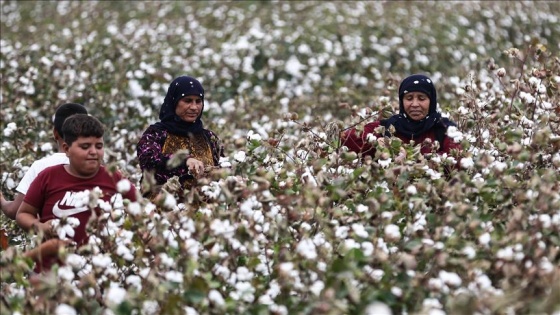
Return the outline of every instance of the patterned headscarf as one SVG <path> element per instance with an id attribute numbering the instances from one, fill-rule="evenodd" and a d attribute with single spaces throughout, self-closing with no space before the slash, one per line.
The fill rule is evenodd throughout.
<path id="1" fill-rule="evenodd" d="M 180 136 L 187 136 L 190 134 L 197 134 L 203 132 L 203 125 L 201 118 L 204 108 L 204 90 L 200 82 L 195 78 L 188 76 L 180 76 L 173 80 L 170 85 L 159 113 L 160 122 L 156 123 L 155 126 L 159 128 Z M 203 106 L 200 114 L 194 122 L 190 123 L 181 119 L 175 112 L 178 101 L 184 97 L 191 95 L 196 95 L 201 97 Z"/>

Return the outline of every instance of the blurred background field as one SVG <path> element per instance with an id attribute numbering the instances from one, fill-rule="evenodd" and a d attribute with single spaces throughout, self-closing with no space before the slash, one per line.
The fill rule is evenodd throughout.
<path id="1" fill-rule="evenodd" d="M 388 223 L 397 224 L 408 239 L 392 244 L 407 255 L 384 260 L 359 253 L 356 264 L 331 257 L 323 261 L 330 268 L 323 274 L 317 271 L 326 288 L 316 293 L 292 287 L 272 304 L 303 313 L 361 313 L 376 299 L 388 305 L 395 313 L 440 311 L 452 314 L 533 313 L 548 314 L 558 310 L 559 287 L 546 282 L 558 275 L 560 218 L 560 154 L 560 93 L 560 2 L 551 1 L 189 1 L 2 1 L 0 20 L 0 108 L 2 137 L 0 167 L 3 194 L 9 197 L 30 163 L 52 152 L 50 120 L 57 105 L 66 102 L 81 102 L 107 126 L 107 163 L 118 166 L 138 185 L 140 175 L 134 147 L 146 126 L 156 121 L 169 82 L 181 74 L 199 78 L 206 90 L 204 123 L 221 137 L 235 175 L 265 177 L 275 197 L 291 195 L 293 205 L 280 207 L 283 216 L 294 209 L 307 213 L 317 203 L 344 227 L 359 222 L 383 239 L 385 222 L 377 215 L 386 211 L 394 213 Z M 422 177 L 410 163 L 407 170 L 393 164 L 387 170 L 360 168 L 352 175 L 318 171 L 324 166 L 357 168 L 350 155 L 344 163 L 338 159 L 336 131 L 398 109 L 397 88 L 400 80 L 412 73 L 425 73 L 435 81 L 439 105 L 444 115 L 457 122 L 464 136 L 465 157 L 475 162 L 455 175 L 463 186 L 455 189 L 438 178 Z M 229 296 L 226 311 L 258 313 L 270 281 L 255 282 L 254 302 Z M 463 281 L 451 289 L 428 287 L 428 278 L 444 270 L 446 258 Z M 396 178 L 395 168 L 424 194 L 413 200 L 397 192 L 366 188 L 388 181 L 402 191 L 409 185 Z M 275 237 L 290 249 L 307 235 L 298 214 L 293 232 L 279 227 Z M 407 212 L 409 203 L 415 203 L 415 211 L 429 215 L 430 235 L 408 235 L 415 216 Z M 313 227 L 322 227 L 334 248 L 346 242 L 333 226 L 314 217 Z M 389 275 L 374 286 L 360 273 L 364 266 L 375 266 Z M 506 294 L 492 294 L 467 286 L 488 273 L 492 285 Z M 419 250 L 413 240 L 425 245 L 424 238 L 440 238 L 446 249 Z M 203 312 L 213 312 L 206 299 L 183 298 L 183 302 Z M 2 216 L 1 223 L 11 234 L 13 244 L 24 243 L 16 227 Z M 525 255 L 520 261 L 504 259 L 499 250 L 510 247 Z M 26 304 L 6 292 L 5 306 L 24 311 Z M 481 250 L 467 264 L 461 261 L 464 248 Z M 249 178 L 245 184 L 257 199 L 265 198 Z M 419 262 L 417 275 L 410 274 L 409 255 Z M 444 225 L 455 228 L 455 238 L 440 235 Z M 373 214 L 366 218 L 354 210 L 365 204 Z M 316 187 L 308 188 L 302 174 L 316 178 Z M 201 259 L 199 269 L 209 271 L 215 263 Z M 281 187 L 293 176 L 293 186 L 287 194 Z M 220 292 L 225 298 L 234 289 L 226 285 Z M 339 287 L 337 275 L 351 273 Z M 23 284 L 3 275 L 4 291 L 8 282 Z M 294 255 L 297 269 L 307 265 Z M 275 267 L 284 259 L 277 255 L 272 260 Z M 152 296 L 164 310 L 163 297 Z M 45 304 L 43 309 L 54 311 L 55 304 Z M 487 232 L 492 243 L 480 242 Z M 543 264 L 550 272 L 532 269 Z M 435 216 L 436 209 L 452 212 Z M 459 296 L 461 287 L 472 295 Z M 434 161 L 425 164 L 440 171 Z M 333 303 L 322 304 L 325 294 Z M 231 204 L 230 213 L 242 211 Z M 361 177 L 360 172 L 371 172 L 375 175 Z M 357 285 L 358 291 L 352 291 L 348 282 Z M 318 277 L 307 275 L 310 285 Z M 198 290 L 207 296 L 208 286 Z M 428 268 L 437 255 L 436 267 Z M 511 222 L 512 212 L 520 222 Z M 280 271 L 267 277 L 282 277 Z"/>
<path id="2" fill-rule="evenodd" d="M 438 84 L 441 107 L 445 109 L 458 108 L 462 88 L 471 82 L 470 74 L 480 81 L 488 76 L 488 64 L 493 61 L 498 67 L 519 68 L 504 51 L 514 47 L 524 51 L 530 44 L 540 44 L 547 53 L 557 53 L 560 44 L 559 5 L 553 1 L 473 1 L 466 3 L 451 1 L 390 1 L 386 2 L 368 1 L 319 3 L 311 1 L 263 2 L 254 1 L 226 2 L 141 1 L 134 5 L 126 1 L 97 1 L 75 2 L 26 1 L 18 2 L 2 1 L 2 97 L 3 125 L 24 115 L 24 108 L 40 122 L 52 113 L 52 108 L 63 101 L 78 101 L 92 107 L 92 113 L 101 118 L 110 126 L 125 125 L 127 130 L 141 129 L 156 118 L 167 84 L 177 75 L 188 74 L 200 78 L 208 91 L 209 106 L 207 124 L 214 124 L 227 117 L 227 127 L 215 126 L 224 131 L 248 128 L 249 117 L 266 115 L 275 118 L 288 111 L 297 111 L 311 116 L 331 113 L 342 120 L 349 113 L 338 108 L 341 101 L 366 107 L 378 96 L 386 95 L 394 99 L 395 84 L 407 74 L 422 72 L 431 75 Z"/>

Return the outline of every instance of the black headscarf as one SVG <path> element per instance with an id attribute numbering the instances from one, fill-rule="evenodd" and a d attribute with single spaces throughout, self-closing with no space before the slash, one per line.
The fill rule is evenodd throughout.
<path id="1" fill-rule="evenodd" d="M 204 108 L 204 90 L 200 82 L 195 78 L 187 76 L 180 76 L 172 81 L 169 87 L 159 114 L 160 122 L 154 124 L 155 127 L 166 130 L 171 133 L 181 136 L 188 136 L 191 134 L 198 134 L 203 132 L 203 125 L 201 118 Z M 191 95 L 196 95 L 201 97 L 203 106 L 200 114 L 194 122 L 190 123 L 181 119 L 175 112 L 178 101 L 184 97 Z"/>
<path id="2" fill-rule="evenodd" d="M 437 111 L 437 94 L 435 88 L 431 79 L 424 75 L 418 74 L 414 74 L 404 79 L 399 86 L 399 114 L 393 116 L 388 119 L 381 121 L 381 124 L 387 128 L 386 134 L 389 135 L 388 129 L 390 125 L 393 125 L 398 133 L 412 139 L 416 138 L 440 124 L 444 127 L 455 124 L 444 117 Z M 428 115 L 420 121 L 416 121 L 408 117 L 405 111 L 403 101 L 404 95 L 411 92 L 421 92 L 426 94 L 430 100 L 430 105 Z"/>

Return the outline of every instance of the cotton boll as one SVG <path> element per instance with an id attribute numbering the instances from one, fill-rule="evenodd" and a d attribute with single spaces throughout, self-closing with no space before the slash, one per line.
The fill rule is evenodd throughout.
<path id="1" fill-rule="evenodd" d="M 388 158 L 386 159 L 380 159 L 377 161 L 379 165 L 383 168 L 387 168 L 391 163 L 392 162 L 392 158 Z"/>
<path id="2" fill-rule="evenodd" d="M 141 314 L 146 315 L 155 315 L 160 314 L 160 308 L 158 302 L 153 300 L 147 300 L 142 303 L 142 309 Z"/>
<path id="3" fill-rule="evenodd" d="M 462 141 L 464 137 L 463 133 L 456 128 L 458 127 L 453 126 L 449 126 L 451 127 L 448 127 L 446 134 L 448 137 L 452 138 L 455 143 L 458 143 Z"/>
<path id="4" fill-rule="evenodd" d="M 490 244 L 491 237 L 489 233 L 487 232 L 480 235 L 478 239 L 480 244 L 483 245 L 488 246 L 489 242 Z"/>
<path id="5" fill-rule="evenodd" d="M 45 143 L 41 145 L 41 151 L 48 153 L 52 152 L 53 148 L 52 144 L 49 142 L 47 143 Z"/>
<path id="6" fill-rule="evenodd" d="M 474 166 L 474 162 L 472 158 L 468 157 L 469 158 L 462 158 L 460 164 L 462 168 L 467 169 L 472 168 Z"/>
<path id="7" fill-rule="evenodd" d="M 131 184 L 129 180 L 127 179 L 121 179 L 117 184 L 117 191 L 122 194 L 125 194 L 130 191 L 131 188 Z"/>
<path id="8" fill-rule="evenodd" d="M 243 266 L 242 267 L 238 267 L 236 271 L 236 274 L 238 281 L 251 281 L 254 275 L 254 273 L 250 272 L 249 269 Z"/>
<path id="9" fill-rule="evenodd" d="M 449 288 L 445 284 L 441 278 L 430 278 L 428 282 L 428 288 L 437 292 L 447 293 L 449 290 Z"/>
<path id="10" fill-rule="evenodd" d="M 402 289 L 398 287 L 392 287 L 391 289 L 391 293 L 397 297 L 401 297 L 402 295 Z"/>
<path id="11" fill-rule="evenodd" d="M 539 221 L 540 221 L 543 228 L 547 229 L 551 227 L 552 223 L 552 221 L 550 215 L 546 214 L 541 214 L 539 217 Z"/>
<path id="12" fill-rule="evenodd" d="M 187 306 L 183 308 L 184 312 L 185 315 L 197 315 L 199 314 L 194 308 Z"/>
<path id="13" fill-rule="evenodd" d="M 71 266 L 61 266 L 58 270 L 58 277 L 67 281 L 69 281 L 73 280 L 75 276 L 74 271 L 73 271 Z"/>
<path id="14" fill-rule="evenodd" d="M 390 221 L 392 218 L 393 217 L 393 213 L 388 211 L 385 211 L 381 213 L 381 218 L 387 221 Z"/>
<path id="15" fill-rule="evenodd" d="M 177 201 L 173 195 L 166 192 L 164 202 L 163 201 L 163 206 L 168 209 L 172 209 L 176 207 L 177 203 Z"/>
<path id="16" fill-rule="evenodd" d="M 366 141 L 369 143 L 374 143 L 377 139 L 377 137 L 373 134 L 371 133 L 366 136 Z"/>
<path id="17" fill-rule="evenodd" d="M 547 257 L 542 257 L 540 263 L 539 262 L 539 267 L 545 274 L 551 273 L 555 270 L 555 266 L 549 261 Z"/>
<path id="18" fill-rule="evenodd" d="M 310 287 L 309 290 L 316 296 L 320 296 L 320 294 L 324 288 L 325 286 L 324 282 L 320 280 L 317 280 L 319 281 L 315 281 Z"/>
<path id="19" fill-rule="evenodd" d="M 374 247 L 373 243 L 369 242 L 362 242 L 361 244 L 361 248 L 364 255 L 364 256 L 368 257 L 372 255 L 374 251 Z"/>
<path id="20" fill-rule="evenodd" d="M 500 68 L 496 70 L 496 75 L 499 77 L 504 77 L 506 73 L 506 72 L 505 68 Z"/>
<path id="21" fill-rule="evenodd" d="M 73 227 L 68 225 L 63 225 L 65 226 L 62 226 L 59 233 L 58 232 L 60 240 L 61 239 L 65 239 L 67 235 L 69 238 L 73 238 L 75 234 L 75 231 Z"/>
<path id="22" fill-rule="evenodd" d="M 349 251 L 353 249 L 358 249 L 360 248 L 360 244 L 353 239 L 345 239 L 342 247 L 345 251 Z"/>
<path id="23" fill-rule="evenodd" d="M 17 130 L 17 126 L 16 123 L 12 122 L 11 122 L 7 124 L 5 129 L 3 130 L 3 134 L 5 137 L 9 137 Z"/>
<path id="24" fill-rule="evenodd" d="M 61 304 L 57 306 L 55 310 L 55 315 L 76 315 L 77 313 L 76 309 L 73 307 L 67 304 Z"/>
<path id="25" fill-rule="evenodd" d="M 120 256 L 124 259 L 128 261 L 132 261 L 134 260 L 134 256 L 132 255 L 131 250 L 127 247 L 121 244 L 119 244 L 116 250 L 116 254 Z"/>
<path id="26" fill-rule="evenodd" d="M 356 206 L 356 212 L 361 213 L 365 212 L 369 210 L 369 207 L 365 205 L 361 204 L 360 204 Z"/>
<path id="27" fill-rule="evenodd" d="M 356 223 L 352 224 L 352 229 L 356 235 L 363 238 L 367 238 L 369 235 L 362 224 L 361 224 Z"/>
<path id="28" fill-rule="evenodd" d="M 254 295 L 255 289 L 250 282 L 238 282 L 234 284 L 235 291 L 230 292 L 230 296 L 232 299 L 237 301 L 240 300 L 251 303 L 254 301 Z"/>
<path id="29" fill-rule="evenodd" d="M 190 258 L 194 260 L 197 260 L 199 256 L 199 253 L 203 247 L 202 246 L 199 242 L 193 239 L 187 239 L 185 242 L 185 248 L 186 248 Z M 173 242 L 175 242 L 176 244 L 176 242 L 173 238 Z"/>
<path id="30" fill-rule="evenodd" d="M 92 257 L 92 264 L 96 267 L 100 267 L 98 268 L 103 269 L 107 268 L 112 262 L 112 260 L 110 257 L 103 255 L 96 255 Z"/>
<path id="31" fill-rule="evenodd" d="M 507 167 L 507 163 L 502 162 L 498 161 L 494 161 L 491 166 L 497 171 L 499 172 L 503 172 Z"/>
<path id="32" fill-rule="evenodd" d="M 397 226 L 393 224 L 390 224 L 385 227 L 384 231 L 386 239 L 391 242 L 395 242 L 401 239 L 401 234 L 398 226 Z"/>
<path id="33" fill-rule="evenodd" d="M 434 308 L 439 309 L 443 308 L 443 306 L 440 301 L 434 298 L 426 298 L 423 302 L 423 306 L 429 308 Z"/>
<path id="34" fill-rule="evenodd" d="M 316 248 L 312 240 L 310 239 L 305 238 L 300 241 L 296 248 L 296 252 L 302 256 L 310 260 L 315 260 L 317 257 L 317 253 Z"/>
<path id="35" fill-rule="evenodd" d="M 426 172 L 430 177 L 432 180 L 436 180 L 441 178 L 442 174 L 438 172 L 433 170 L 433 169 L 428 168 L 427 167 Z"/>
<path id="36" fill-rule="evenodd" d="M 430 309 L 429 313 L 427 314 L 432 315 L 446 315 L 448 314 L 444 311 L 440 309 Z"/>
<path id="37" fill-rule="evenodd" d="M 252 130 L 249 130 L 248 134 L 247 135 L 247 139 L 250 141 L 260 141 L 262 140 L 262 136 L 260 134 L 256 133 Z"/>
<path id="38" fill-rule="evenodd" d="M 107 290 L 104 298 L 107 304 L 110 305 L 118 305 L 125 300 L 125 299 L 127 295 L 127 291 L 123 288 L 113 285 Z"/>
<path id="39" fill-rule="evenodd" d="M 212 182 L 208 185 L 206 185 L 201 188 L 201 190 L 207 197 L 215 199 L 216 198 L 218 198 L 221 192 L 221 188 L 219 183 L 217 182 Z"/>
<path id="40" fill-rule="evenodd" d="M 136 288 L 139 291 L 143 290 L 142 289 L 142 287 L 141 278 L 137 275 L 130 275 L 126 278 L 125 283 L 131 286 Z"/>
<path id="41" fill-rule="evenodd" d="M 220 167 L 224 168 L 228 168 L 231 167 L 231 162 L 229 161 L 229 157 L 220 157 L 219 163 Z"/>
<path id="42" fill-rule="evenodd" d="M 470 246 L 466 246 L 468 247 L 463 248 L 462 253 L 469 259 L 474 259 L 472 258 L 476 257 L 476 250 Z"/>
<path id="43" fill-rule="evenodd" d="M 128 213 L 132 215 L 139 215 L 142 213 L 142 209 L 140 204 L 137 202 L 133 202 L 129 204 L 128 203 L 127 209 Z"/>
<path id="44" fill-rule="evenodd" d="M 66 258 L 66 264 L 76 269 L 80 269 L 86 264 L 86 260 L 83 256 L 75 254 L 68 254 Z"/>
<path id="45" fill-rule="evenodd" d="M 244 162 L 246 159 L 246 153 L 243 151 L 239 151 L 235 153 L 234 158 L 236 161 L 240 162 Z"/>
<path id="46" fill-rule="evenodd" d="M 364 312 L 365 315 L 391 315 L 393 314 L 390 308 L 385 304 L 381 302 L 373 302 L 367 306 Z"/>
<path id="47" fill-rule="evenodd" d="M 66 224 L 74 228 L 79 226 L 80 224 L 80 222 L 78 218 L 72 217 L 68 217 L 66 220 Z"/>
<path id="48" fill-rule="evenodd" d="M 407 194 L 412 195 L 418 194 L 417 193 L 417 188 L 413 185 L 411 185 L 406 188 L 406 190 Z"/>
<path id="49" fill-rule="evenodd" d="M 223 306 L 225 305 L 225 301 L 223 297 L 220 292 L 214 289 L 213 289 L 209 291 L 208 296 L 209 301 L 215 305 L 219 306 Z"/>
<path id="50" fill-rule="evenodd" d="M 165 279 L 172 282 L 181 283 L 183 282 L 183 274 L 177 271 L 168 271 L 165 275 Z"/>
<path id="51" fill-rule="evenodd" d="M 461 279 L 456 273 L 452 272 L 447 272 L 443 270 L 441 270 L 438 275 L 439 277 L 444 283 L 453 287 L 458 287 L 462 284 L 462 280 Z"/>

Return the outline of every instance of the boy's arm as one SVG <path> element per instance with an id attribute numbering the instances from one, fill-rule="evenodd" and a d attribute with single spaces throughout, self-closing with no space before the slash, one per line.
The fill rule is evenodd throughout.
<path id="1" fill-rule="evenodd" d="M 0 193 L 0 204 L 2 212 L 8 217 L 13 220 L 17 219 L 16 218 L 16 215 L 19 207 L 22 203 L 24 199 L 25 195 L 21 193 L 17 192 L 13 201 L 6 200 L 1 192 Z"/>
<path id="2" fill-rule="evenodd" d="M 38 218 L 38 208 L 31 205 L 26 202 L 23 202 L 18 210 L 16 217 L 16 221 L 19 226 L 23 229 L 27 231 L 33 230 L 38 234 L 41 230 L 47 238 L 55 235 L 52 229 L 52 226 L 50 220 L 46 222 L 41 222 Z"/>
<path id="3" fill-rule="evenodd" d="M 30 258 L 35 261 L 43 261 L 51 257 L 58 256 L 59 250 L 60 248 L 65 246 L 68 242 L 55 238 L 54 239 L 50 239 L 44 242 L 37 247 L 28 251 L 26 251 L 23 255 Z"/>

